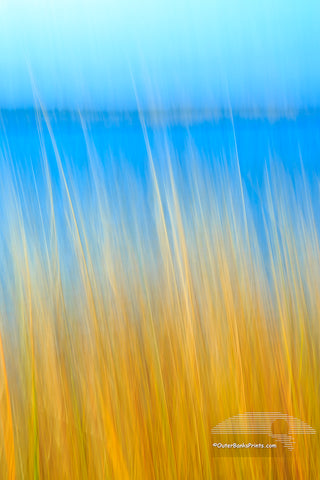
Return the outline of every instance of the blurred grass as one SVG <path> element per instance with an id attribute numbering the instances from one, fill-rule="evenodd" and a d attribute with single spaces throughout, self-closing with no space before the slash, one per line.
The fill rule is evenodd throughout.
<path id="1" fill-rule="evenodd" d="M 289 457 L 213 457 L 211 427 L 240 412 L 284 412 L 319 428 L 319 366 L 320 258 L 318 229 L 310 187 L 303 176 L 294 183 L 281 167 L 268 170 L 258 205 L 252 208 L 237 167 L 227 167 L 223 159 L 211 168 L 198 166 L 196 155 L 192 150 L 186 172 L 168 149 L 161 159 L 161 171 L 156 165 L 147 142 L 149 162 L 146 185 L 120 167 L 108 183 L 102 162 L 96 155 L 84 124 L 90 169 L 85 191 L 78 187 L 72 162 L 65 168 L 48 123 L 59 174 L 59 188 L 55 188 L 44 144 L 42 151 L 44 194 L 40 194 L 37 175 L 32 186 L 23 182 L 23 174 L 8 155 L 3 155 L 2 195 L 0 323 L 0 478 L 109 479 L 291 478 L 317 479 L 320 471 L 319 436 L 298 438 L 295 451 Z"/>

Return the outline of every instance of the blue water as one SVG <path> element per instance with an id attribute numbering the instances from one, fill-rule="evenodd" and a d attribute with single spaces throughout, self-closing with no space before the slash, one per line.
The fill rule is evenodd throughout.
<path id="1" fill-rule="evenodd" d="M 233 120 L 225 118 L 219 120 L 203 121 L 197 120 L 174 122 L 168 118 L 160 124 L 147 121 L 147 135 L 158 171 L 164 166 L 164 144 L 168 145 L 173 163 L 177 161 L 187 174 L 190 164 L 189 159 L 193 154 L 200 166 L 213 165 L 217 162 L 233 165 L 237 153 L 241 173 L 251 205 L 258 207 L 252 209 L 256 227 L 260 233 L 264 228 L 261 212 L 261 193 L 265 168 L 270 161 L 281 162 L 289 176 L 300 175 L 302 163 L 307 180 L 316 187 L 320 173 L 320 114 L 302 115 L 295 119 L 280 119 L 272 122 L 265 119 L 246 119 L 235 116 Z M 0 133 L 0 190 L 1 221 L 0 238 L 4 236 L 12 221 L 12 215 L 8 209 L 8 223 L 2 220 L 7 202 L 5 165 L 17 174 L 18 189 L 26 187 L 27 195 L 20 194 L 24 218 L 30 218 L 28 235 L 32 235 L 35 230 L 41 231 L 41 221 L 47 222 L 45 236 L 51 229 L 48 203 L 47 184 L 44 177 L 43 158 L 39 131 L 41 130 L 51 172 L 52 183 L 55 190 L 55 213 L 60 223 L 61 236 L 67 235 L 64 208 L 65 203 L 59 203 L 62 188 L 51 138 L 44 120 L 37 123 L 35 111 L 1 112 Z M 96 152 L 102 163 L 105 172 L 117 173 L 115 185 L 119 182 L 121 201 L 136 202 L 137 211 L 141 202 L 141 212 L 145 206 L 145 199 L 138 195 L 133 196 L 132 191 L 126 195 L 128 184 L 121 184 L 122 179 L 133 174 L 143 183 L 148 176 L 148 158 L 145 137 L 138 114 L 133 114 L 115 118 L 106 114 L 92 115 L 81 114 L 87 129 L 91 153 Z M 67 178 L 76 179 L 76 186 L 84 205 L 85 215 L 90 215 L 87 205 L 95 201 L 90 182 L 88 148 L 79 114 L 57 113 L 49 115 L 54 137 Z M 28 196 L 28 185 L 35 185 L 40 198 L 39 207 L 30 207 L 32 202 L 37 203 L 34 192 Z M 117 204 L 119 196 L 112 208 L 113 222 L 121 215 Z M 320 226 L 320 210 L 317 206 L 315 213 L 316 224 Z M 260 245 L 266 250 L 266 245 L 263 239 Z M 37 213 L 29 217 L 29 210 Z M 41 209 L 43 216 L 38 215 Z"/>
<path id="2" fill-rule="evenodd" d="M 190 148 L 190 140 L 198 153 L 209 162 L 224 155 L 228 161 L 233 157 L 237 148 L 241 171 L 244 178 L 256 179 L 261 177 L 266 163 L 271 157 L 282 162 L 288 171 L 294 173 L 300 169 L 301 158 L 308 175 L 312 176 L 320 174 L 320 114 L 300 115 L 297 119 L 280 119 L 272 122 L 262 119 L 246 119 L 234 117 L 234 123 L 229 119 L 183 123 L 167 122 L 167 126 L 147 123 L 147 132 L 152 149 L 156 157 L 165 135 L 170 146 L 181 159 L 185 158 Z M 98 154 L 105 164 L 112 155 L 114 160 L 124 159 L 135 168 L 145 168 L 147 161 L 147 152 L 143 133 L 138 115 L 134 114 L 119 120 L 110 120 L 107 115 L 102 114 L 90 119 L 82 115 L 87 125 L 89 136 Z M 41 150 L 35 112 L 31 111 L 1 112 L 0 135 L 0 146 L 2 153 L 9 148 L 13 161 L 28 168 L 28 164 L 31 160 L 36 168 L 41 155 Z M 61 157 L 70 159 L 80 169 L 87 165 L 87 149 L 80 119 L 77 114 L 56 113 L 50 116 L 50 121 Z M 49 162 L 55 163 L 50 139 L 44 121 L 41 121 Z"/>

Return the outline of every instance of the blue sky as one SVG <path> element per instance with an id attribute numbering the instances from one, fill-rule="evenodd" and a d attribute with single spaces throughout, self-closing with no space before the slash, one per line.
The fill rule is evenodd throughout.
<path id="1" fill-rule="evenodd" d="M 82 108 L 111 110 L 135 109 L 136 103 L 132 82 L 133 77 L 142 108 L 186 108 L 227 109 L 230 103 L 233 108 L 257 111 L 268 109 L 284 110 L 318 107 L 320 102 L 320 0 L 153 0 L 85 0 L 0 0 L 0 108 L 22 108 L 33 106 L 32 79 L 41 98 L 47 108 Z"/>

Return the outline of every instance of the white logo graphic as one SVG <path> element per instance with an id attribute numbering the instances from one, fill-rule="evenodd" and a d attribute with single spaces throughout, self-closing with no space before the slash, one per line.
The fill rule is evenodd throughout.
<path id="1" fill-rule="evenodd" d="M 279 412 L 248 412 L 228 418 L 211 429 L 212 434 L 256 435 L 269 435 L 275 441 L 282 443 L 284 447 L 290 450 L 294 450 L 294 435 L 315 435 L 316 431 L 311 426 L 299 419 Z"/>

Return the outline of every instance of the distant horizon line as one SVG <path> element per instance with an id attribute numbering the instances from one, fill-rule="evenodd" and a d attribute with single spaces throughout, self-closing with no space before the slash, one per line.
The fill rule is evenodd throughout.
<path id="1" fill-rule="evenodd" d="M 172 122 L 194 122 L 217 121 L 225 119 L 238 118 L 252 120 L 257 119 L 273 121 L 284 119 L 294 120 L 300 117 L 309 116 L 316 116 L 320 114 L 320 106 L 311 108 L 290 108 L 286 109 L 280 108 L 232 108 L 210 108 L 206 109 L 202 108 L 183 108 L 133 109 L 110 109 L 78 108 L 59 108 L 59 107 L 44 109 L 44 112 L 48 115 L 49 119 L 54 119 L 55 116 L 73 118 L 79 117 L 80 115 L 92 121 L 97 120 L 104 120 L 113 123 L 121 121 L 132 121 L 139 120 L 141 116 L 148 123 L 156 123 L 164 120 Z M 5 108 L 0 107 L 0 116 L 20 114 L 24 113 L 33 115 L 37 112 L 43 116 L 43 110 L 39 107 L 29 107 Z"/>

